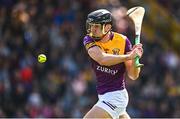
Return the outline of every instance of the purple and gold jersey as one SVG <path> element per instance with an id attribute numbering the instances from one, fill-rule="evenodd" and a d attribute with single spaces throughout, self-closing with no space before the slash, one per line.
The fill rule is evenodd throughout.
<path id="1" fill-rule="evenodd" d="M 97 90 L 98 94 L 105 94 L 103 93 L 119 90 L 121 90 L 125 88 L 125 64 L 123 63 L 118 64 L 111 66 L 103 66 L 98 63 L 91 58 L 92 60 L 92 67 L 96 75 L 97 81 Z M 112 32 L 111 36 L 111 40 L 105 43 L 97 42 L 94 39 L 87 35 L 88 36 L 85 36 L 83 41 L 84 45 L 87 50 L 91 48 L 92 47 L 97 46 L 101 48 L 105 53 L 117 55 L 121 55 L 125 54 L 131 50 L 131 44 L 127 37 L 124 36 L 115 32 Z"/>

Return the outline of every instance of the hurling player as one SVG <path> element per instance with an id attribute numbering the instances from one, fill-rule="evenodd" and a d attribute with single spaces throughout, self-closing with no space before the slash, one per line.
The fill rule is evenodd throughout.
<path id="1" fill-rule="evenodd" d="M 126 72 L 130 79 L 135 80 L 139 77 L 140 67 L 135 67 L 135 57 L 139 56 L 140 57 L 142 56 L 143 52 L 142 44 L 134 45 L 133 48 L 130 42 L 127 37 L 121 34 L 112 31 L 112 15 L 108 10 L 104 9 L 100 9 L 95 11 L 88 14 L 86 23 L 87 35 L 83 38 L 83 43 L 92 62 L 92 67 L 96 75 L 97 85 L 98 101 L 92 108 L 83 118 L 130 118 L 126 111 L 126 108 L 128 104 L 128 95 L 125 84 L 125 74 Z"/>

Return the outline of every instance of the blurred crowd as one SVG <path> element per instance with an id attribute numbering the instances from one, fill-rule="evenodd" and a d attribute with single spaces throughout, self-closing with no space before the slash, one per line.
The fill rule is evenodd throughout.
<path id="1" fill-rule="evenodd" d="M 96 83 L 95 75 L 92 70 L 88 56 L 82 42 L 83 37 L 86 35 L 85 24 L 86 18 L 88 13 L 99 8 L 104 8 L 111 10 L 116 20 L 114 24 L 116 31 L 128 36 L 133 44 L 134 35 L 132 26 L 123 16 L 126 10 L 134 5 L 141 5 L 147 9 L 142 31 L 142 41 L 144 49 L 144 56 L 140 61 L 146 65 L 143 67 L 139 80 L 133 81 L 127 78 L 126 83 L 130 98 L 127 111 L 131 117 L 180 117 L 180 59 L 177 45 L 180 38 L 178 29 L 179 27 L 180 9 L 178 6 L 179 0 L 170 1 L 166 0 L 159 0 L 148 3 L 148 0 L 96 0 L 92 1 L 88 0 L 1 0 L 0 3 L 0 117 L 14 117 L 18 118 L 23 117 L 27 118 L 29 117 L 33 118 L 37 117 L 46 118 L 51 117 L 76 118 L 81 117 L 97 102 Z M 37 55 L 43 52 L 47 57 L 47 62 L 43 64 L 37 63 Z M 168 12 L 173 14 L 167 20 L 155 11 L 151 12 L 153 6 L 155 10 L 164 10 L 169 11 L 163 16 L 169 16 Z M 164 27 L 168 24 L 176 24 L 171 27 Z M 157 28 L 155 24 L 160 24 Z"/>

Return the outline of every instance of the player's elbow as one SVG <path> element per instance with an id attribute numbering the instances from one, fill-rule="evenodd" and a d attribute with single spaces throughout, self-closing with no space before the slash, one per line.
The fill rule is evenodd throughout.
<path id="1" fill-rule="evenodd" d="M 137 80 L 139 78 L 139 74 L 135 74 L 137 75 L 128 75 L 129 78 L 133 80 Z"/>
<path id="2" fill-rule="evenodd" d="M 133 80 L 137 80 L 139 77 L 140 76 L 135 76 L 131 78 Z"/>
<path id="3" fill-rule="evenodd" d="M 130 68 L 128 71 L 128 77 L 133 80 L 137 80 L 139 77 L 140 72 L 140 68 Z"/>

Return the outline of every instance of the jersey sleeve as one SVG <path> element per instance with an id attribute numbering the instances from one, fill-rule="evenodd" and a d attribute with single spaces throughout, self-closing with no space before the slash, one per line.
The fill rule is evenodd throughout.
<path id="1" fill-rule="evenodd" d="M 95 42 L 91 37 L 87 36 L 85 36 L 83 40 L 83 43 L 86 49 L 87 50 L 91 48 L 92 47 L 97 46 Z"/>
<path id="2" fill-rule="evenodd" d="M 127 37 L 126 39 L 125 52 L 125 54 L 130 51 L 132 50 L 132 45 L 129 39 Z"/>

